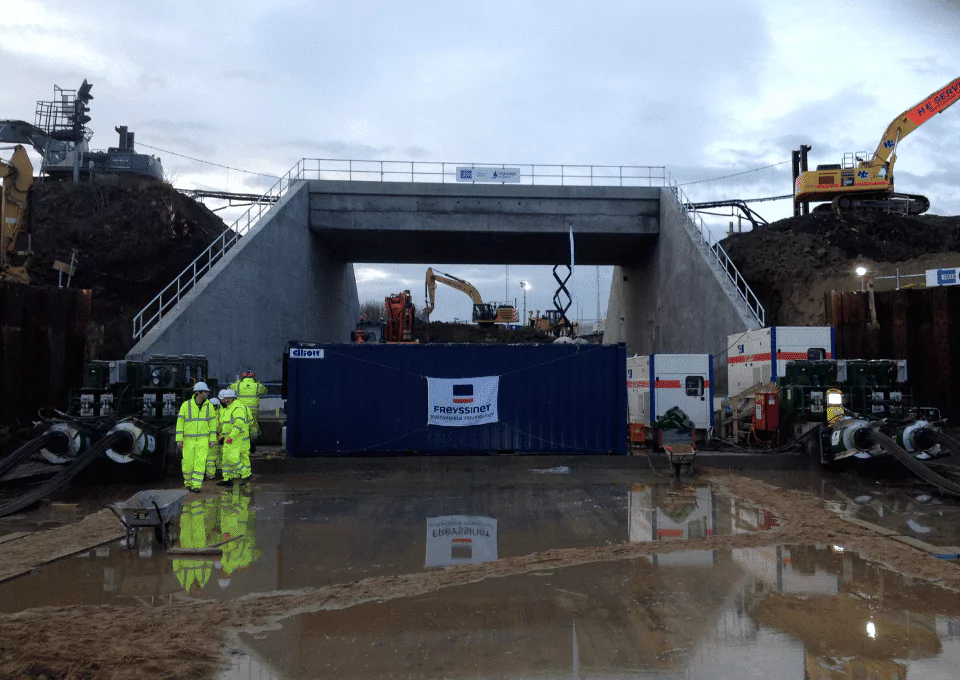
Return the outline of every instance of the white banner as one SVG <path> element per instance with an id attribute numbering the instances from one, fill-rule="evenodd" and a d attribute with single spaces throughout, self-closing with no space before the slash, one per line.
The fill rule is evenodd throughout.
<path id="1" fill-rule="evenodd" d="M 464 167 L 458 166 L 456 178 L 457 182 L 488 182 L 511 183 L 519 183 L 521 176 L 520 168 Z"/>
<path id="2" fill-rule="evenodd" d="M 449 426 L 453 427 L 479 425 L 498 422 L 498 402 L 499 376 L 450 379 L 428 377 L 428 425 Z"/>
<path id="3" fill-rule="evenodd" d="M 941 268 L 937 269 L 926 270 L 926 287 L 958 285 L 960 278 L 957 273 L 960 273 L 960 269 L 954 268 Z"/>
<path id="4" fill-rule="evenodd" d="M 497 519 L 480 516 L 446 516 L 427 518 L 426 555 L 425 566 L 433 567 L 496 561 L 498 557 Z"/>

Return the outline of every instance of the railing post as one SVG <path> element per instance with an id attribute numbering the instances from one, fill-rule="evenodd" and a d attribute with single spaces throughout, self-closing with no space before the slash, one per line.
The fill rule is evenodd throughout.
<path id="1" fill-rule="evenodd" d="M 623 187 L 623 166 L 619 166 L 619 186 Z"/>
<path id="2" fill-rule="evenodd" d="M 352 160 L 348 160 L 348 176 L 350 181 L 352 181 Z"/>

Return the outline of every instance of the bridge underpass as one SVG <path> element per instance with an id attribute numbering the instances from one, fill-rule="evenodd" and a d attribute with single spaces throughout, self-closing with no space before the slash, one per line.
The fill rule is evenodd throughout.
<path id="1" fill-rule="evenodd" d="M 574 232 L 577 263 L 606 265 L 632 262 L 641 251 L 651 249 L 659 232 L 659 187 L 580 187 L 315 181 L 309 181 L 310 228 L 322 242 L 347 261 L 378 263 L 534 264 L 547 265 L 570 262 L 569 231 Z"/>
<path id="2" fill-rule="evenodd" d="M 199 278 L 195 276 L 173 304 L 160 301 L 166 312 L 141 318 L 140 339 L 127 357 L 140 358 L 156 354 L 198 353 L 209 356 L 211 375 L 223 379 L 250 368 L 267 379 L 279 377 L 282 352 L 288 340 L 347 342 L 360 313 L 352 263 L 568 264 L 572 229 L 578 265 L 616 265 L 609 301 L 604 342 L 627 342 L 629 352 L 715 352 L 729 334 L 760 325 L 700 238 L 674 189 L 661 187 L 508 185 L 294 179 L 273 207 Z"/>

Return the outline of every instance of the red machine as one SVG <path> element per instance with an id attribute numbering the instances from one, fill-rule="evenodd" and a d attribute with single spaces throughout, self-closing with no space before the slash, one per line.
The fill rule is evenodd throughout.
<path id="1" fill-rule="evenodd" d="M 384 325 L 384 341 L 389 342 L 413 342 L 413 327 L 415 310 L 410 291 L 406 290 L 399 294 L 385 297 L 386 321 Z"/>
<path id="2" fill-rule="evenodd" d="M 776 433 L 779 429 L 780 425 L 779 420 L 779 395 L 775 392 L 760 392 L 755 395 L 756 402 L 753 423 L 753 427 L 755 431 L 770 433 Z"/>

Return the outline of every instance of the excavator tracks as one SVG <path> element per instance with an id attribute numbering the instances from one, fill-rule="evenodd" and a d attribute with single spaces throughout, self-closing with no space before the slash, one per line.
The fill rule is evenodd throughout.
<path id="1" fill-rule="evenodd" d="M 813 212 L 822 212 L 832 209 L 839 217 L 843 218 L 852 214 L 858 214 L 868 211 L 879 211 L 891 213 L 910 215 L 921 215 L 930 209 L 930 202 L 928 198 L 922 195 L 906 194 L 863 194 L 858 196 L 841 196 L 836 198 L 829 204 L 823 204 L 815 208 Z"/>

